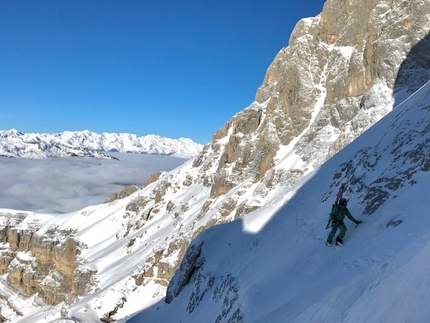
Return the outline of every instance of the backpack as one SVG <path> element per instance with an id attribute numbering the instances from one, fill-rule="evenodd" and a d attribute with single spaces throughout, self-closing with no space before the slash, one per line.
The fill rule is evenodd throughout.
<path id="1" fill-rule="evenodd" d="M 343 199 L 343 194 L 345 190 L 346 186 L 345 184 L 341 184 L 341 185 L 337 194 L 335 202 L 332 206 L 332 209 L 330 213 L 334 211 L 335 207 L 338 207 L 339 203 L 340 200 Z M 331 219 L 329 215 L 328 221 L 326 226 L 326 230 L 331 227 Z"/>

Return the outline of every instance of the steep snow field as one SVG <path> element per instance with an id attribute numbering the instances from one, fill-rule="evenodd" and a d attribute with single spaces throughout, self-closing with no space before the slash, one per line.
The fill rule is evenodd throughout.
<path id="1" fill-rule="evenodd" d="M 75 228 L 80 241 L 87 245 L 81 256 L 87 263 L 88 270 L 97 269 L 97 290 L 79 300 L 69 307 L 65 305 L 39 308 L 36 297 L 31 300 L 19 297 L 11 291 L 8 300 L 27 314 L 13 319 L 13 323 L 58 322 L 60 316 L 74 317 L 82 322 L 98 322 L 107 309 L 117 308 L 118 322 L 142 323 L 151 322 L 243 322 L 251 323 L 282 322 L 426 322 L 430 316 L 428 304 L 430 300 L 430 219 L 428 215 L 430 182 L 430 84 L 428 83 L 317 170 L 309 174 L 291 188 L 278 188 L 260 209 L 230 223 L 213 227 L 201 233 L 193 242 L 193 247 L 203 243 L 198 266 L 188 284 L 170 304 L 165 304 L 166 289 L 150 281 L 144 288 L 137 288 L 132 277 L 142 260 L 157 246 L 164 246 L 175 223 L 170 217 L 156 217 L 130 236 L 118 239 L 117 235 L 127 228 L 118 228 L 124 220 L 125 208 L 130 198 L 103 205 L 95 205 L 75 212 L 58 215 L 31 212 L 24 222 L 45 223 L 39 232 L 58 224 L 63 228 Z M 341 182 L 347 185 L 345 196 L 349 201 L 349 209 L 354 216 L 365 222 L 357 227 L 346 219 L 348 230 L 343 247 L 325 247 L 328 232 L 325 227 L 329 211 Z M 202 187 L 192 187 L 183 198 L 194 200 L 196 209 L 202 206 L 199 197 Z M 180 279 L 177 273 L 167 290 L 173 290 Z M 190 160 L 175 172 L 190 170 Z M 194 219 L 184 218 L 177 225 L 186 225 Z M 137 242 L 130 248 L 129 241 L 135 237 Z M 126 300 L 119 307 L 118 299 Z M 3 305 L 2 314 L 9 314 Z"/>
<path id="2" fill-rule="evenodd" d="M 278 188 L 270 194 L 262 207 L 238 220 L 203 231 L 194 241 L 192 246 L 203 246 L 191 279 L 170 304 L 165 304 L 166 289 L 150 280 L 145 286 L 137 287 L 133 277 L 142 262 L 152 251 L 165 246 L 176 233 L 172 233 L 173 227 L 186 227 L 196 219 L 184 218 L 177 222 L 170 217 L 155 217 L 138 230 L 121 238 L 130 223 L 124 218 L 126 206 L 132 197 L 101 205 L 94 205 L 78 211 L 59 215 L 31 212 L 22 224 L 43 223 L 38 235 L 51 227 L 74 228 L 78 239 L 87 245 L 80 257 L 86 261 L 85 269 L 98 270 L 96 290 L 69 306 L 40 307 L 37 297 L 23 298 L 10 290 L 7 302 L 22 310 L 25 315 L 14 319 L 12 323 L 58 322 L 61 316 L 74 317 L 81 322 L 96 323 L 110 309 L 117 308 L 117 322 L 143 323 L 150 322 L 242 322 L 250 323 L 285 322 L 426 322 L 430 316 L 428 304 L 430 300 L 430 219 L 428 215 L 430 180 L 430 87 L 428 83 L 331 159 L 291 188 Z M 325 228 L 327 217 L 341 183 L 347 184 L 346 196 L 351 214 L 365 222 L 357 227 L 346 219 L 348 230 L 343 247 L 325 247 L 328 232 Z M 202 187 L 191 186 L 181 199 L 194 201 L 189 213 L 197 213 L 202 206 Z M 189 161 L 172 173 L 186 175 L 193 161 Z M 177 271 L 168 288 L 168 292 L 174 290 L 181 278 Z M 7 315 L 7 303 L 0 299 L 3 317 Z M 249 190 L 247 198 L 251 199 L 253 190 Z M 23 252 L 20 257 L 30 257 Z"/>
<path id="3" fill-rule="evenodd" d="M 224 307 L 226 314 L 223 321 L 253 323 L 280 322 L 427 322 L 430 318 L 430 259 L 428 255 L 430 251 L 430 199 L 428 193 L 430 189 L 430 84 L 428 83 L 342 151 L 291 189 L 280 190 L 275 198 L 257 211 L 229 224 L 214 227 L 200 234 L 193 244 L 203 243 L 201 258 L 204 264 L 193 274 L 194 278 L 169 305 L 162 300 L 130 319 L 129 323 L 158 322 L 215 322 Z M 384 178 L 397 179 L 402 183 L 394 187 L 387 185 L 389 196 L 371 215 L 365 216 L 370 197 L 367 190 L 360 190 L 357 184 L 346 181 L 350 212 L 365 223 L 357 227 L 346 219 L 348 229 L 344 247 L 326 247 L 324 243 L 328 234 L 324 227 L 337 191 L 333 175 L 341 172 L 340 182 L 348 176 L 346 164 L 351 161 L 354 166 L 348 170 L 364 184 L 373 187 Z M 237 282 L 225 289 L 226 276 Z M 204 277 L 213 277 L 204 284 Z"/>

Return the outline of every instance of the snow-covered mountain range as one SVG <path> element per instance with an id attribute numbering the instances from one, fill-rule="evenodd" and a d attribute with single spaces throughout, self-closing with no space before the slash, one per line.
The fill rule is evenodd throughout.
<path id="1" fill-rule="evenodd" d="M 67 131 L 60 133 L 23 133 L 11 128 L 11 130 L 0 130 L 0 156 L 12 157 L 35 158 L 41 158 L 67 156 L 77 156 L 101 158 L 112 158 L 108 152 L 115 152 L 147 154 L 172 155 L 178 157 L 182 157 L 189 158 L 197 156 L 203 146 L 187 138 L 173 139 L 163 137 L 155 135 L 148 135 L 139 137 L 134 134 L 124 133 L 106 133 L 98 134 L 87 130 L 83 131 Z"/>
<path id="2" fill-rule="evenodd" d="M 0 213 L 0 315 L 12 322 L 178 322 L 258 323 L 275 322 L 422 322 L 428 320 L 430 223 L 425 211 L 429 208 L 430 170 L 430 66 L 429 47 L 430 5 L 429 1 L 380 0 L 350 1 L 328 0 L 319 16 L 301 20 L 291 35 L 289 45 L 280 51 L 271 65 L 253 103 L 237 114 L 217 132 L 196 158 L 165 174 L 145 188 L 107 204 L 91 206 L 75 212 L 57 215 L 2 209 Z M 343 249 L 325 247 L 327 217 L 340 184 L 346 184 L 350 212 L 364 223 L 356 228 L 347 221 L 348 230 Z"/>

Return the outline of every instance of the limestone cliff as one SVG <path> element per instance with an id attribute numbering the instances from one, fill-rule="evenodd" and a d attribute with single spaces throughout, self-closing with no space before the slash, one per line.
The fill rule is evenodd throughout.
<path id="1" fill-rule="evenodd" d="M 124 276 L 111 284 L 112 289 L 126 281 L 133 289 L 143 288 L 152 282 L 165 287 L 179 266 L 191 241 L 203 230 L 215 225 L 232 221 L 263 206 L 271 198 L 275 188 L 291 186 L 339 151 L 382 117 L 404 98 L 430 78 L 429 35 L 430 27 L 430 2 L 422 0 L 328 0 L 319 16 L 299 21 L 290 37 L 288 46 L 281 49 L 268 69 L 263 82 L 250 106 L 235 115 L 220 129 L 214 133 L 212 143 L 205 146 L 199 156 L 175 170 L 162 174 L 153 182 L 120 200 L 114 200 L 97 211 L 92 209 L 91 217 L 83 211 L 75 217 L 85 217 L 92 224 L 99 218 L 112 223 L 98 238 L 82 236 L 78 239 L 73 230 L 65 232 L 65 225 L 41 230 L 4 214 L 0 231 L 2 254 L 0 268 L 2 274 L 6 274 L 10 283 L 18 286 L 23 293 L 39 295 L 45 303 L 52 304 L 59 301 L 72 301 L 75 296 L 86 292 L 102 271 L 106 275 L 115 270 L 115 277 Z M 87 271 L 81 262 L 102 253 L 98 248 L 107 242 L 117 245 L 122 255 L 117 266 L 98 266 L 98 273 Z M 125 300 L 120 298 L 115 309 L 102 301 L 95 306 L 103 315 L 103 321 L 113 321 L 120 313 Z M 122 264 L 126 259 L 138 264 L 131 275 Z M 155 240 L 156 230 L 165 230 L 164 240 Z M 108 287 L 102 297 L 109 297 Z M 115 241 L 106 235 L 113 233 Z M 185 277 L 190 271 L 182 269 Z"/>
<path id="2" fill-rule="evenodd" d="M 0 275 L 5 275 L 9 283 L 19 288 L 24 296 L 30 296 L 35 295 L 46 304 L 53 305 L 63 302 L 72 302 L 76 297 L 86 292 L 91 283 L 91 273 L 79 271 L 77 257 L 80 252 L 79 242 L 75 240 L 73 231 L 51 226 L 48 230 L 40 230 L 43 224 L 34 222 L 20 226 L 28 215 L 24 213 L 0 213 L 0 223 L 2 224 L 0 232 Z"/>

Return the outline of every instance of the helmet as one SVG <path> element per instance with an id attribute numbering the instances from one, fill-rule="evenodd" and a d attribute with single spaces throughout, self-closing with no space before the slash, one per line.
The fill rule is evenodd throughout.
<path id="1" fill-rule="evenodd" d="M 347 200 L 345 198 L 341 198 L 339 202 L 340 206 L 341 205 L 347 206 Z"/>

